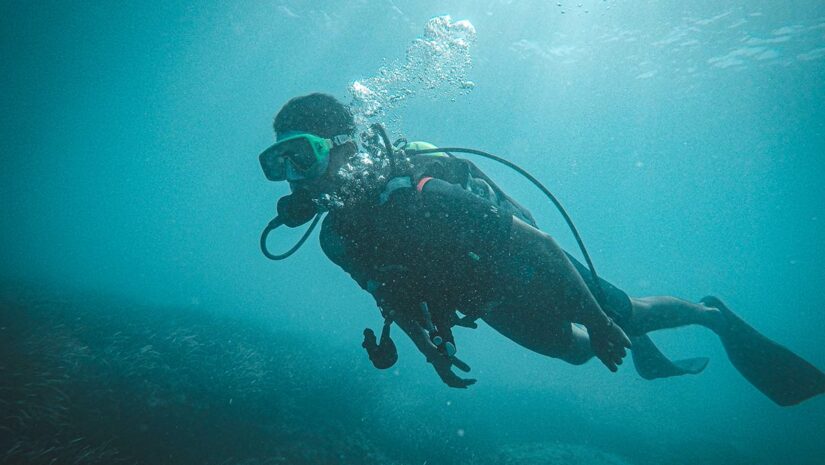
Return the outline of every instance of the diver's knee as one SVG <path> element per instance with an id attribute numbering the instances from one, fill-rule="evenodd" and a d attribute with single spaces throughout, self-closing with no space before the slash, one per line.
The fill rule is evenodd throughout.
<path id="1" fill-rule="evenodd" d="M 594 355 L 590 346 L 589 338 L 585 331 L 578 328 L 572 327 L 567 340 L 567 344 L 558 347 L 558 351 L 555 357 L 573 365 L 582 365 L 589 361 Z"/>

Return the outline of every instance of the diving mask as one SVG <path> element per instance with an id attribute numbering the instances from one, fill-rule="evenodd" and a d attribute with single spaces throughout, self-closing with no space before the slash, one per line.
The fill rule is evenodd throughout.
<path id="1" fill-rule="evenodd" d="M 287 132 L 278 134 L 277 142 L 260 154 L 259 159 L 265 175 L 270 181 L 297 181 L 316 178 L 322 176 L 326 171 L 329 165 L 329 155 L 332 148 L 342 145 L 353 140 L 349 135 L 338 135 L 328 139 L 304 132 Z"/>

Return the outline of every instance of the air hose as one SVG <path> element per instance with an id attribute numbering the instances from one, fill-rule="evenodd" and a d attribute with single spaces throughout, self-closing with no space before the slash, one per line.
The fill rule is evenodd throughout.
<path id="1" fill-rule="evenodd" d="M 375 123 L 370 127 L 377 132 L 381 138 L 384 144 L 390 164 L 391 172 L 395 173 L 397 168 L 396 163 L 395 151 L 391 143 L 387 133 L 384 127 L 379 123 Z"/>
<path id="2" fill-rule="evenodd" d="M 309 227 L 304 234 L 292 248 L 279 255 L 272 254 L 266 246 L 266 240 L 271 232 L 284 225 L 284 223 L 280 216 L 277 216 L 266 226 L 261 234 L 261 250 L 268 259 L 273 260 L 282 260 L 289 257 L 293 254 L 298 251 L 318 224 L 321 219 L 321 215 L 317 214 Z"/>
<path id="3" fill-rule="evenodd" d="M 278 216 L 273 219 L 264 229 L 261 235 L 260 242 L 260 247 L 262 252 L 268 259 L 275 260 L 282 260 L 287 258 L 294 254 L 304 243 L 317 225 L 322 215 L 320 214 L 316 214 L 312 223 L 296 244 L 285 253 L 276 255 L 269 252 L 267 245 L 267 239 L 270 233 L 284 224 L 283 220 Z"/>

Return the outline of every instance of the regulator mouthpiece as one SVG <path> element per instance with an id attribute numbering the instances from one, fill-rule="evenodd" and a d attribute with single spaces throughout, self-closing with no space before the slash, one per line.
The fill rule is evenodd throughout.
<path id="1" fill-rule="evenodd" d="M 291 194 L 280 198 L 277 203 L 277 215 L 281 220 L 284 225 L 293 228 L 304 224 L 311 220 L 318 212 L 317 206 L 309 193 L 303 190 L 297 190 Z"/>

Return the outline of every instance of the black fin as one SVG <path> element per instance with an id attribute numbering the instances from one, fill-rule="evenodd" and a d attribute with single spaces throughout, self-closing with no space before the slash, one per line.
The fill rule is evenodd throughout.
<path id="1" fill-rule="evenodd" d="M 780 406 L 791 406 L 825 392 L 825 374 L 817 368 L 783 346 L 762 335 L 733 312 L 719 299 L 711 295 L 700 300 L 705 305 L 719 309 L 728 321 L 728 326 L 719 336 L 731 362 L 738 371 L 755 387 Z"/>

